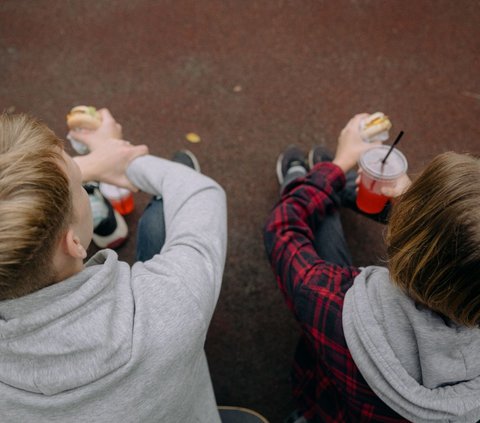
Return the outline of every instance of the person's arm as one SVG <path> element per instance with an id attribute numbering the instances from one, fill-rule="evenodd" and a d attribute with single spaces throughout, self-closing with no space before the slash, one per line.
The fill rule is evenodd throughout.
<path id="1" fill-rule="evenodd" d="M 102 122 L 99 128 L 95 130 L 76 130 L 69 133 L 75 139 L 87 145 L 90 153 L 83 156 L 73 157 L 82 172 L 82 178 L 83 182 L 93 181 L 106 182 L 121 187 L 127 188 L 133 191 L 137 191 L 137 189 L 126 176 L 126 170 L 130 162 L 137 157 L 148 154 L 148 148 L 144 145 L 133 146 L 129 141 L 122 140 L 122 126 L 114 119 L 109 110 L 104 108 L 99 110 Z"/>
<path id="2" fill-rule="evenodd" d="M 329 299 L 327 304 L 335 304 L 340 311 L 343 303 L 343 294 L 352 283 L 359 270 L 354 267 L 343 267 L 327 262 L 317 255 L 314 245 L 314 232 L 328 213 L 335 212 L 337 205 L 334 200 L 334 193 L 340 192 L 345 184 L 345 173 L 354 167 L 362 152 L 376 145 L 363 142 L 359 132 L 360 120 L 367 115 L 359 114 L 350 120 L 339 136 L 335 158 L 332 163 L 317 164 L 306 176 L 289 185 L 288 189 L 272 212 L 265 227 L 264 235 L 265 247 L 279 286 L 283 293 L 289 306 L 303 324 L 313 327 L 320 312 L 318 307 L 323 307 L 318 295 Z"/>
<path id="3" fill-rule="evenodd" d="M 116 139 L 107 139 L 97 148 L 86 155 L 82 156 L 75 156 L 74 159 L 81 170 L 83 182 L 93 181 L 104 182 L 129 189 L 133 192 L 138 190 L 126 176 L 126 170 L 131 161 L 140 156 L 148 154 L 148 147 L 144 145 L 135 146 L 124 140 Z"/>
<path id="4" fill-rule="evenodd" d="M 368 143 L 363 141 L 359 131 L 360 121 L 368 114 L 358 114 L 350 120 L 340 134 L 338 141 L 336 154 L 333 163 L 337 164 L 345 173 L 345 174 L 356 166 L 362 153 L 373 147 L 382 144 L 378 142 L 374 143 Z M 382 188 L 382 194 L 392 198 L 386 204 L 384 209 L 380 213 L 372 214 L 365 213 L 356 206 L 355 197 L 348 196 L 346 206 L 357 212 L 362 214 L 371 219 L 384 224 L 388 222 L 388 218 L 394 198 L 406 191 L 411 183 L 410 179 L 407 175 L 403 175 L 396 183 L 395 187 L 386 187 Z M 359 175 L 356 180 L 357 192 L 360 179 Z M 357 172 L 360 176 L 361 169 Z"/>
<path id="5" fill-rule="evenodd" d="M 380 144 L 379 142 L 371 143 L 364 142 L 360 133 L 360 123 L 362 119 L 368 116 L 368 114 L 362 113 L 354 116 L 342 130 L 338 139 L 336 152 L 333 161 L 333 163 L 340 167 L 345 174 L 356 166 L 361 155 L 366 151 Z"/>
<path id="6" fill-rule="evenodd" d="M 339 137 L 335 157 L 332 163 L 317 164 L 307 176 L 289 187 L 289 191 L 284 194 L 272 213 L 265 228 L 265 244 L 273 268 L 282 289 L 290 300 L 293 300 L 298 288 L 309 283 L 311 276 L 315 275 L 314 279 L 326 279 L 321 275 L 331 275 L 340 273 L 345 270 L 324 261 L 317 255 L 314 246 L 314 230 L 321 222 L 327 213 L 331 212 L 336 207 L 332 193 L 341 191 L 345 184 L 345 174 L 356 165 L 358 159 L 363 152 L 374 145 L 363 142 L 359 129 L 361 120 L 367 114 L 358 114 L 348 122 Z M 346 274 L 354 274 L 354 270 L 346 269 Z"/>
<path id="7" fill-rule="evenodd" d="M 395 184 L 395 186 L 391 187 L 382 187 L 381 191 L 383 195 L 390 197 L 392 202 L 395 202 L 395 198 L 400 196 L 407 191 L 410 186 L 412 182 L 410 178 L 407 174 L 404 174 L 398 178 Z"/>
<path id="8" fill-rule="evenodd" d="M 114 118 L 108 109 L 104 108 L 98 110 L 101 120 L 100 126 L 94 130 L 79 129 L 71 130 L 66 137 L 71 137 L 78 141 L 80 141 L 88 147 L 89 151 L 93 151 L 103 145 L 101 144 L 108 143 L 108 139 L 122 139 L 123 137 L 122 127 Z"/>
<path id="9" fill-rule="evenodd" d="M 127 175 L 133 184 L 143 191 L 152 195 L 161 195 L 163 199 L 166 237 L 162 250 L 149 261 L 135 264 L 133 270 L 136 275 L 142 274 L 157 276 L 160 283 L 178 284 L 179 289 L 188 289 L 195 299 L 207 324 L 213 312 L 220 290 L 226 254 L 227 235 L 226 218 L 227 220 L 226 199 L 224 191 L 215 181 L 182 164 L 149 155 L 135 159 L 127 169 Z"/>
<path id="10" fill-rule="evenodd" d="M 332 292 L 341 290 L 339 284 L 350 283 L 359 271 L 354 267 L 343 267 L 324 261 L 317 253 L 314 246 L 314 230 L 322 221 L 327 213 L 332 213 L 337 206 L 334 201 L 334 192 L 339 192 L 345 184 L 345 175 L 337 165 L 326 162 L 318 165 L 304 177 L 290 184 L 268 218 L 264 231 L 264 241 L 268 257 L 280 288 L 283 292 L 289 306 L 298 317 L 304 314 L 308 306 L 304 303 L 306 291 L 318 291 L 324 289 Z M 314 313 L 314 306 L 313 301 L 309 313 L 311 318 Z M 304 316 L 301 321 L 309 320 L 309 316 Z"/>

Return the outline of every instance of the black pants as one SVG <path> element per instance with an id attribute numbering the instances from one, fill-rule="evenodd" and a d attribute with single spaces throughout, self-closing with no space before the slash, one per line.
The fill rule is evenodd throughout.
<path id="1" fill-rule="evenodd" d="M 321 258 L 329 262 L 337 264 L 341 266 L 352 266 L 352 259 L 345 238 L 339 212 L 335 211 L 325 217 L 316 229 L 314 234 L 316 251 Z M 357 172 L 352 170 L 346 174 L 346 183 L 344 189 L 336 195 L 335 202 L 340 206 L 351 209 L 375 221 L 386 224 L 391 206 L 389 201 L 383 210 L 377 214 L 367 214 L 358 209 L 356 202 L 356 186 L 355 181 L 357 177 Z M 282 189 L 297 177 L 305 176 L 299 173 L 297 176 L 293 175 L 286 179 Z"/>

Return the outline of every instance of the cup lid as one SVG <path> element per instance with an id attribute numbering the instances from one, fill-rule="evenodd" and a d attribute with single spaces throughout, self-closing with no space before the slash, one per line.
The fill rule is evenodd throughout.
<path id="1" fill-rule="evenodd" d="M 408 164 L 404 155 L 398 149 L 394 148 L 384 164 L 382 164 L 382 161 L 387 154 L 390 148 L 388 145 L 382 145 L 370 149 L 363 153 L 359 160 L 359 164 L 363 171 L 377 179 L 389 180 L 398 178 L 402 174 L 407 172 Z"/>

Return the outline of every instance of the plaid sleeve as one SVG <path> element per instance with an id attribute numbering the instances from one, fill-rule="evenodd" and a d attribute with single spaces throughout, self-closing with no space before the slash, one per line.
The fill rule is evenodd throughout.
<path id="1" fill-rule="evenodd" d="M 339 167 L 330 163 L 322 163 L 303 178 L 296 179 L 286 189 L 280 200 L 274 208 L 266 224 L 264 234 L 265 247 L 279 286 L 285 297 L 288 305 L 298 318 L 303 316 L 302 320 L 311 320 L 316 313 L 314 309 L 310 310 L 308 317 L 304 315 L 304 300 L 305 290 L 311 290 L 315 297 L 320 289 L 332 292 L 348 289 L 359 270 L 354 267 L 341 267 L 323 260 L 317 253 L 314 247 L 314 230 L 328 213 L 336 212 L 337 206 L 334 199 L 334 193 L 341 190 L 345 183 L 345 176 Z"/>

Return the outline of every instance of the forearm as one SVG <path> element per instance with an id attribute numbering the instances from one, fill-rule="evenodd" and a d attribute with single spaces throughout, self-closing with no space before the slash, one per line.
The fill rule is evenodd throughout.
<path id="1" fill-rule="evenodd" d="M 337 156 L 333 159 L 332 163 L 339 167 L 343 172 L 345 174 L 355 167 L 356 165 L 356 160 L 349 157 L 341 157 Z"/>
<path id="2" fill-rule="evenodd" d="M 136 270 L 159 275 L 159 282 L 164 282 L 167 274 L 167 280 L 176 280 L 180 289 L 188 289 L 198 304 L 207 326 L 219 295 L 226 255 L 227 233 L 227 218 L 226 197 L 222 188 L 213 180 L 182 164 L 152 156 L 144 156 L 134 160 L 127 169 L 127 176 L 140 190 L 153 195 L 162 195 L 166 234 L 166 239 L 161 251 L 150 260 L 142 264 L 137 263 Z"/>
<path id="3" fill-rule="evenodd" d="M 84 156 L 78 156 L 72 157 L 79 167 L 82 175 L 82 182 L 85 182 L 98 180 L 98 177 L 95 164 L 89 159 L 88 155 Z"/>
<path id="4" fill-rule="evenodd" d="M 88 154 L 84 156 L 79 156 L 74 158 L 81 171 L 83 182 L 94 181 L 105 182 L 135 191 L 137 191 L 137 187 L 133 185 L 126 175 L 126 170 L 133 159 L 148 153 L 148 147 L 145 145 L 133 145 L 128 141 L 117 139 L 110 139 L 100 145 Z"/>
<path id="5" fill-rule="evenodd" d="M 181 243 L 186 243 L 205 253 L 205 258 L 220 262 L 224 260 L 226 245 L 226 197 L 222 188 L 212 179 L 193 170 L 187 166 L 164 159 L 148 155 L 134 160 L 127 169 L 127 175 L 134 185 L 143 191 L 152 195 L 163 195 L 165 222 L 167 234 L 164 249 L 168 249 L 172 245 L 178 244 L 181 238 Z"/>

